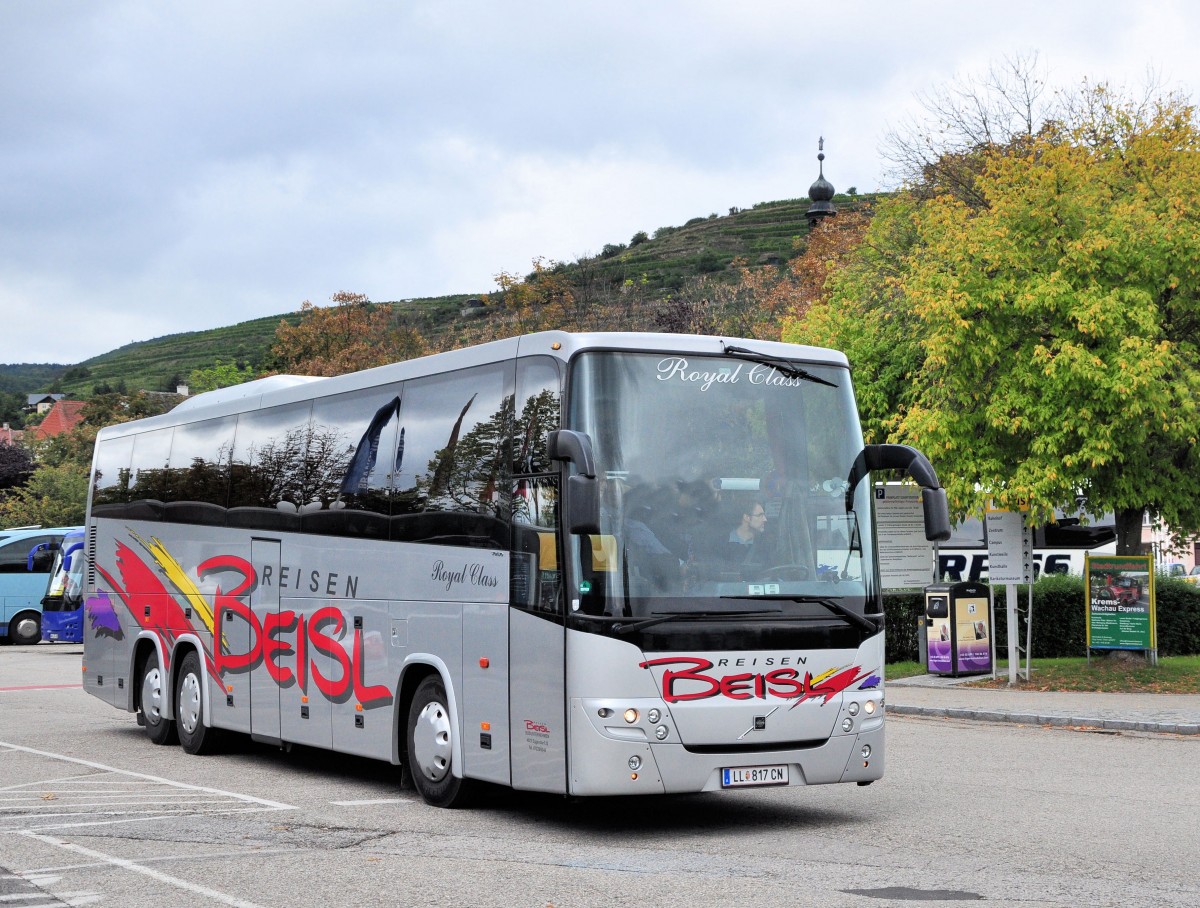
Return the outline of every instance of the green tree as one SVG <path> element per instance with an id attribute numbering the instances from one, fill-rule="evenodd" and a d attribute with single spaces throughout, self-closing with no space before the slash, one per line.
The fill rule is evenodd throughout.
<path id="1" fill-rule="evenodd" d="M 187 382 L 189 393 L 196 394 L 240 384 L 254 379 L 256 375 L 254 369 L 247 364 L 227 363 L 218 358 L 212 367 L 194 369 L 189 373 Z"/>
<path id="2" fill-rule="evenodd" d="M 935 184 L 894 203 L 887 219 L 874 222 L 852 264 L 831 277 L 831 297 L 785 333 L 791 340 L 826 342 L 846 350 L 857 368 L 866 364 L 868 422 L 929 453 L 959 512 L 979 512 L 989 496 L 1002 504 L 1032 503 L 1031 520 L 1049 520 L 1056 506 L 1116 513 L 1119 552 L 1138 546 L 1143 515 L 1148 509 L 1184 535 L 1200 531 L 1200 496 L 1194 495 L 1199 429 L 1200 356 L 1195 339 L 1200 315 L 1200 133 L 1194 106 L 1175 94 L 1140 103 L 1115 96 L 1107 87 L 1086 85 L 1060 108 L 1064 115 L 1008 142 L 994 141 L 973 154 L 969 181 Z M 881 260 L 886 234 L 900 239 Z"/>
<path id="3" fill-rule="evenodd" d="M 60 466 L 40 465 L 23 486 L 12 490 L 0 501 L 0 525 L 31 525 L 58 526 L 82 524 L 85 516 L 89 473 L 65 464 Z"/>

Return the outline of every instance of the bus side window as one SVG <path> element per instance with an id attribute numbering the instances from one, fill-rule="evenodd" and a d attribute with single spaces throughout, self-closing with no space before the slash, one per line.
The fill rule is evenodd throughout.
<path id="1" fill-rule="evenodd" d="M 226 525 L 280 531 L 299 530 L 299 510 L 308 500 L 311 482 L 307 460 L 312 403 L 304 402 L 244 413 L 238 417 L 230 469 L 230 494 Z"/>
<path id="2" fill-rule="evenodd" d="M 115 515 L 119 512 L 123 513 L 128 496 L 134 436 L 103 439 L 97 444 L 92 495 L 93 509 L 98 516 Z"/>
<path id="3" fill-rule="evenodd" d="M 301 517 L 301 529 L 308 533 L 388 540 L 390 531 L 392 473 L 398 450 L 398 429 L 402 385 L 395 384 L 320 399 L 314 407 L 309 456 L 313 468 L 328 479 Z"/>
<path id="4" fill-rule="evenodd" d="M 547 458 L 547 435 L 560 427 L 561 393 L 561 380 L 558 361 L 548 357 L 532 357 L 518 361 L 517 386 L 513 448 L 513 473 L 519 474 L 555 473 L 555 465 Z"/>
<path id="5" fill-rule="evenodd" d="M 129 504 L 126 515 L 134 519 L 162 519 L 163 503 L 172 497 L 171 479 L 168 467 L 174 428 L 165 428 L 139 434 L 134 439 L 129 481 Z"/>
<path id="6" fill-rule="evenodd" d="M 406 382 L 400 413 L 400 428 L 392 514 L 392 540 L 418 543 L 508 549 L 513 366 L 508 362 L 465 369 Z"/>
<path id="7" fill-rule="evenodd" d="M 510 601 L 513 608 L 545 615 L 555 615 L 560 621 L 563 613 L 561 554 L 558 545 L 560 535 L 558 531 L 559 515 L 558 479 L 555 475 L 519 479 L 514 483 L 513 506 L 512 559 L 510 573 Z"/>
<path id="8" fill-rule="evenodd" d="M 22 539 L 0 546 L 0 573 L 15 573 L 24 574 L 28 572 L 29 555 L 32 550 L 43 543 L 55 543 L 59 541 L 57 537 L 51 536 L 40 536 Z M 49 574 L 49 564 L 44 561 L 35 565 L 34 573 Z"/>
<path id="9" fill-rule="evenodd" d="M 232 452 L 236 417 L 226 417 L 178 426 L 175 430 L 170 452 L 168 478 L 164 492 L 165 516 L 168 521 L 199 524 L 224 525 L 229 489 L 229 465 Z"/>

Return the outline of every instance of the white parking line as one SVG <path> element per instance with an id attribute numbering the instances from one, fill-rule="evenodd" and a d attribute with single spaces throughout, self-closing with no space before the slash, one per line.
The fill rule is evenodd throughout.
<path id="1" fill-rule="evenodd" d="M 115 867 L 144 875 L 163 883 L 219 902 L 237 908 L 265 908 L 255 903 L 231 895 L 163 873 L 133 861 L 109 855 L 49 836 L 27 831 L 20 834 L 26 837 L 87 857 L 94 859 Z"/>
<path id="2" fill-rule="evenodd" d="M 38 750 L 5 742 L 0 742 L 0 748 L 39 756 L 89 767 L 93 769 L 172 787 L 177 789 L 207 793 L 259 805 L 264 808 L 275 810 L 295 810 L 295 806 L 256 797 L 209 787 L 193 785 L 146 774 L 139 773 L 65 755 Z"/>
<path id="3" fill-rule="evenodd" d="M 72 853 L 96 862 L 154 879 L 160 883 L 236 908 L 264 908 L 257 903 L 161 872 L 145 865 L 154 858 L 137 862 L 71 843 L 38 830 L 61 831 L 88 826 L 105 826 L 170 818 L 189 813 L 215 814 L 267 810 L 297 810 L 292 805 L 235 792 L 181 782 L 55 753 L 0 741 L 0 754 L 21 753 L 84 767 L 112 775 L 103 780 L 74 775 L 25 782 L 0 788 L 0 812 L 10 827 L 0 833 L 19 836 Z M 95 893 L 73 893 L 77 898 L 68 903 L 87 904 L 96 898 Z M 52 824 L 49 819 L 91 816 L 89 821 Z M 12 829 L 14 821 L 36 820 L 38 825 Z M 72 792 L 74 785 L 94 785 L 100 781 L 104 787 Z M 140 785 L 123 786 L 111 776 L 137 781 Z M 7 903 L 7 896 L 0 895 L 0 905 Z"/>

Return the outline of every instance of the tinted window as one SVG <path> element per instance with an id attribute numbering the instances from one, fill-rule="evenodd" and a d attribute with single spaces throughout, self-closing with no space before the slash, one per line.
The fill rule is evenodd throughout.
<path id="1" fill-rule="evenodd" d="M 93 479 L 93 505 L 110 505 L 127 501 L 130 481 L 130 468 L 133 446 L 133 437 L 120 437 L 99 442 L 97 446 Z"/>
<path id="2" fill-rule="evenodd" d="M 307 462 L 310 429 L 311 402 L 242 414 L 238 419 L 234 442 L 231 466 L 230 507 L 253 507 L 275 509 L 283 513 L 297 513 L 300 507 L 320 494 L 313 482 L 321 470 Z"/>
<path id="3" fill-rule="evenodd" d="M 527 474 L 552 472 L 552 465 L 546 455 L 548 433 L 559 428 L 561 399 L 559 365 L 554 359 L 538 357 L 519 361 L 517 368 L 517 395 L 513 441 L 514 473 Z"/>
<path id="4" fill-rule="evenodd" d="M 393 539 L 463 545 L 508 546 L 510 441 L 513 417 L 512 364 L 498 364 L 407 382 L 401 411 L 393 511 Z"/>
<path id="5" fill-rule="evenodd" d="M 46 535 L 22 539 L 0 546 L 0 573 L 27 573 L 28 558 L 31 551 L 40 544 L 58 542 L 61 536 Z M 49 567 L 47 564 L 43 569 L 34 573 L 49 573 Z"/>
<path id="6" fill-rule="evenodd" d="M 562 575 L 558 528 L 559 512 L 558 476 L 517 479 L 514 489 L 512 519 L 512 555 L 510 578 L 510 599 L 511 607 L 544 615 L 562 616 Z"/>
<path id="7" fill-rule="evenodd" d="M 175 429 L 169 460 L 171 475 L 171 500 L 204 502 L 225 507 L 228 501 L 229 467 L 232 454 L 236 417 L 228 417 L 180 426 Z"/>
<path id="8" fill-rule="evenodd" d="M 149 501 L 160 502 L 172 499 L 171 479 L 168 467 L 174 428 L 167 428 L 139 434 L 134 438 L 129 497 L 131 501 Z"/>
<path id="9" fill-rule="evenodd" d="M 302 516 L 302 528 L 307 532 L 387 539 L 389 535 L 391 481 L 397 446 L 401 387 L 396 385 L 337 396 L 317 401 L 314 407 L 309 447 L 309 460 L 317 464 L 323 477 L 318 486 L 319 508 L 310 505 Z"/>

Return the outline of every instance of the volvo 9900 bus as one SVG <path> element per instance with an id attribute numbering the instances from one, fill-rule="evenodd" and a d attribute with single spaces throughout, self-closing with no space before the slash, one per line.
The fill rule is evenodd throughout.
<path id="1" fill-rule="evenodd" d="M 137 716 L 152 742 L 204 753 L 224 734 L 240 733 L 283 746 L 302 743 L 402 765 L 427 803 L 460 805 L 481 782 L 574 796 L 642 794 L 874 781 L 884 773 L 884 630 L 868 474 L 905 468 L 925 490 L 926 535 L 949 536 L 945 494 L 927 460 L 911 447 L 863 445 L 846 359 L 834 351 L 769 342 L 655 334 L 551 334 L 525 336 L 329 379 L 270 378 L 197 396 L 167 414 L 103 429 L 96 445 L 88 515 L 85 690 Z"/>

